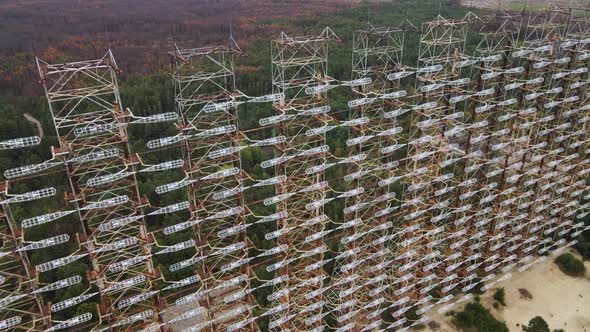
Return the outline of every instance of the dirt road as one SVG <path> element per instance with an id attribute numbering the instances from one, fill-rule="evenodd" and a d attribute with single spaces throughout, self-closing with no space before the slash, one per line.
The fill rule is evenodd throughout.
<path id="1" fill-rule="evenodd" d="M 44 133 L 41 122 L 35 118 L 29 113 L 24 113 L 23 115 L 27 121 L 28 121 L 34 125 L 36 126 L 37 131 L 37 135 L 41 138 L 45 137 L 44 136 Z"/>

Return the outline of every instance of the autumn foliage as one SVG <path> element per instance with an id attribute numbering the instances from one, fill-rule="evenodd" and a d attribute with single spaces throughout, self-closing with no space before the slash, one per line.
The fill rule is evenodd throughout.
<path id="1" fill-rule="evenodd" d="M 184 0 L 122 0 L 118 1 L 104 0 L 83 1 L 51 0 L 41 2 L 36 1 L 8 0 L 0 2 L 0 21 L 2 25 L 0 32 L 0 89 L 12 90 L 15 95 L 31 95 L 30 84 L 36 80 L 33 54 L 52 62 L 59 62 L 63 60 L 99 58 L 108 47 L 115 50 L 120 67 L 137 74 L 151 74 L 167 70 L 169 66 L 167 53 L 175 42 L 182 47 L 196 47 L 227 42 L 231 25 L 235 39 L 244 44 L 256 39 L 274 36 L 282 29 L 271 21 L 279 17 L 326 14 L 356 5 L 356 1 L 344 0 Z M 247 71 L 253 68 L 243 68 Z"/>

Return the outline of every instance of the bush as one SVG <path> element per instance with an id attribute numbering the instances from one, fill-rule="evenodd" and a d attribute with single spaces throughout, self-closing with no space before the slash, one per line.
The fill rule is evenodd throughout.
<path id="1" fill-rule="evenodd" d="M 577 245 L 576 246 L 577 249 L 580 253 L 585 259 L 590 259 L 590 241 L 586 241 L 581 237 L 578 238 L 579 241 Z"/>
<path id="2" fill-rule="evenodd" d="M 560 268 L 564 273 L 572 275 L 581 275 L 585 273 L 585 267 L 582 261 L 578 259 L 570 253 L 562 254 L 556 258 L 555 262 Z"/>
<path id="3" fill-rule="evenodd" d="M 495 294 L 494 292 L 493 298 L 503 306 L 506 306 L 505 299 L 505 290 L 502 286 L 501 288 L 496 289 Z"/>
<path id="4" fill-rule="evenodd" d="M 471 302 L 466 305 L 464 311 L 457 313 L 453 319 L 453 323 L 462 329 L 473 328 L 480 332 L 508 332 L 509 330 L 505 323 L 496 320 L 490 312 L 479 303 L 475 302 Z"/>
<path id="5" fill-rule="evenodd" d="M 523 331 L 528 332 L 551 332 L 547 323 L 542 317 L 538 316 L 537 316 L 532 319 L 529 322 L 527 326 L 523 326 Z"/>

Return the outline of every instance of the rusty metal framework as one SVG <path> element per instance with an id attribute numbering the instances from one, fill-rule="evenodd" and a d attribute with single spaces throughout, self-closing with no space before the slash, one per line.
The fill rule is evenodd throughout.
<path id="1" fill-rule="evenodd" d="M 107 327 L 112 324 L 126 325 L 135 322 L 130 318 L 155 319 L 154 310 L 157 305 L 157 291 L 153 287 L 157 276 L 153 269 L 144 222 L 144 208 L 146 204 L 140 197 L 135 176 L 138 163 L 137 157 L 130 154 L 126 129 L 132 114 L 122 109 L 116 76 L 118 68 L 110 49 L 102 58 L 87 61 L 53 64 L 37 59 L 40 79 L 44 87 L 60 146 L 55 149 L 55 158 L 63 163 L 69 183 L 66 199 L 81 222 L 83 231 L 79 237 L 80 255 L 89 257 L 92 269 L 87 273 L 88 283 L 94 288 L 94 292 L 73 300 L 65 306 L 75 305 L 89 298 L 100 294 L 102 303 L 98 311 L 99 317 L 94 317 Z"/>
<path id="2" fill-rule="evenodd" d="M 25 240 L 26 236 L 15 220 L 10 206 L 23 202 L 10 201 L 4 194 L 2 198 L 2 210 L 1 214 L 2 220 L 2 256 L 0 260 L 2 274 L 0 276 L 0 287 L 2 308 L 0 319 L 0 325 L 4 329 L 11 329 L 15 328 L 32 331 L 47 324 L 47 314 L 44 310 L 43 303 L 39 293 L 34 293 L 39 286 L 35 270 L 31 268 L 32 265 L 27 253 Z"/>
<path id="3" fill-rule="evenodd" d="M 321 330 L 325 324 L 322 301 L 326 275 L 323 268 L 326 263 L 324 253 L 327 249 L 322 241 L 329 219 L 324 213 L 324 206 L 334 198 L 329 196 L 329 186 L 326 181 L 325 170 L 332 165 L 328 164 L 329 148 L 326 144 L 326 132 L 332 129 L 334 119 L 329 115 L 330 109 L 327 102 L 327 92 L 323 87 L 328 86 L 332 80 L 328 75 L 328 46 L 330 42 L 341 40 L 327 27 L 320 35 L 292 37 L 283 33 L 271 43 L 271 58 L 274 94 L 279 94 L 282 98 L 273 105 L 277 115 L 285 120 L 276 124 L 276 132 L 285 139 L 277 148 L 274 159 L 262 164 L 262 167 L 274 167 L 276 175 L 283 176 L 287 179 L 275 186 L 277 196 L 270 199 L 278 211 L 285 211 L 287 216 L 277 222 L 276 244 L 285 246 L 285 251 L 277 257 L 277 262 L 266 269 L 286 278 L 285 282 L 276 285 L 273 295 L 276 305 L 286 305 L 285 309 L 271 315 L 269 327 L 275 330 Z"/>
<path id="4" fill-rule="evenodd" d="M 390 177 L 400 167 L 399 152 L 404 150 L 403 124 L 398 117 L 388 115 L 398 112 L 404 106 L 399 100 L 407 95 L 406 90 L 400 90 L 400 80 L 395 74 L 409 69 L 402 64 L 404 37 L 407 30 L 403 27 L 375 27 L 369 24 L 367 28 L 355 32 L 353 38 L 352 79 L 359 84 L 352 87 L 356 98 L 349 102 L 351 122 L 355 124 L 349 127 L 349 138 L 346 142 L 352 161 L 344 178 L 348 188 L 343 215 L 342 234 L 340 240 L 339 260 L 333 272 L 334 286 L 330 299 L 337 313 L 335 319 L 339 327 L 345 327 L 351 324 L 358 326 L 368 326 L 380 321 L 380 316 L 372 314 L 383 300 L 382 292 L 391 282 L 386 272 L 392 253 L 389 245 L 395 228 L 400 227 L 391 218 L 399 208 L 395 200 L 397 193 L 393 185 L 380 183 L 382 179 Z"/>
<path id="5" fill-rule="evenodd" d="M 368 26 L 353 33 L 351 81 L 343 81 L 330 77 L 328 55 L 330 45 L 341 40 L 329 27 L 317 34 L 295 37 L 283 33 L 271 43 L 272 93 L 251 97 L 236 89 L 234 62 L 242 52 L 231 36 L 229 45 L 188 49 L 176 47 L 170 52 L 175 96 L 175 112 L 137 115 L 122 107 L 117 80 L 118 67 L 110 50 L 100 59 L 59 64 L 36 60 L 60 146 L 52 147 L 50 160 L 4 170 L 0 196 L 0 329 L 27 331 L 85 330 L 92 331 L 322 331 L 327 327 L 337 331 L 403 331 L 427 321 L 430 309 L 442 313 L 473 296 L 467 292 L 478 286 L 485 290 L 568 246 L 575 245 L 579 234 L 590 229 L 582 220 L 590 210 L 587 178 L 590 172 L 590 79 L 590 30 L 589 9 L 573 2 L 566 5 L 554 2 L 543 11 L 514 11 L 499 9 L 493 17 L 480 18 L 471 13 L 457 20 L 438 16 L 418 28 L 406 21 L 395 27 Z M 8 153 L 36 150 L 44 138 L 33 136 L 0 140 L 0 149 Z M 256 178 L 241 166 L 249 149 L 260 149 L 272 156 L 256 166 L 264 171 L 264 178 Z M 270 116 L 257 119 L 258 128 L 241 130 L 241 112 L 255 102 Z M 332 109 L 328 96 L 334 88 L 351 93 L 347 109 Z M 417 63 L 404 63 L 404 45 L 411 36 L 419 37 Z M 135 144 L 130 126 L 158 127 L 146 144 Z M 332 137 L 345 135 L 344 152 L 331 149 Z M 471 30 L 480 32 L 477 44 L 469 40 Z M 61 294 L 57 303 L 49 303 L 49 294 Z M 96 308 L 84 304 L 101 298 Z"/>
<path id="6" fill-rule="evenodd" d="M 164 235 L 180 232 L 188 233 L 192 247 L 196 247 L 193 257 L 170 265 L 170 271 L 185 270 L 196 271 L 201 289 L 176 300 L 177 306 L 198 303 L 202 307 L 203 320 L 190 330 L 208 330 L 213 331 L 231 329 L 235 322 L 250 319 L 254 300 L 248 292 L 252 272 L 249 267 L 247 254 L 251 244 L 246 236 L 246 218 L 248 212 L 244 202 L 242 192 L 247 189 L 240 159 L 243 137 L 237 124 L 237 107 L 240 103 L 236 99 L 242 95 L 235 89 L 233 61 L 234 55 L 241 52 L 235 43 L 229 46 L 189 49 L 175 49 L 172 53 L 176 108 L 180 119 L 179 134 L 182 138 L 186 177 L 179 182 L 169 185 L 174 190 L 184 187 L 188 187 L 188 199 L 190 210 L 190 220 L 164 228 Z M 252 328 L 253 323 L 246 323 L 246 327 Z"/>

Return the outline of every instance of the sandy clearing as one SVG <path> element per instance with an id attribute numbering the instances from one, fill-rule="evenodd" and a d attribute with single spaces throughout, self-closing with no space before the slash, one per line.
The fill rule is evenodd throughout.
<path id="1" fill-rule="evenodd" d="M 500 312 L 494 312 L 495 316 L 506 321 L 511 331 L 520 331 L 521 327 L 516 324 L 526 323 L 535 316 L 541 316 L 547 321 L 551 329 L 561 328 L 567 331 L 578 332 L 590 331 L 590 278 L 587 273 L 585 277 L 572 277 L 564 274 L 553 262 L 554 258 L 541 264 L 536 264 L 523 273 L 515 273 L 513 277 L 502 284 L 506 291 L 506 299 L 507 307 Z M 532 294 L 533 298 L 529 300 L 520 297 L 519 288 L 524 288 Z M 585 261 L 586 269 L 590 272 L 590 263 Z M 580 256 L 573 250 L 568 251 L 580 258 Z M 491 292 L 485 296 L 491 296 Z"/>
<path id="2" fill-rule="evenodd" d="M 485 307 L 499 320 L 505 321 L 510 330 L 517 332 L 522 331 L 521 325 L 526 323 L 535 316 L 541 316 L 546 320 L 552 330 L 561 328 L 568 332 L 590 332 L 590 262 L 584 262 L 587 269 L 586 276 L 577 278 L 566 275 L 552 262 L 556 258 L 553 256 L 545 262 L 533 265 L 527 270 L 521 273 L 512 271 L 513 277 L 499 284 L 498 287 L 504 287 L 506 292 L 506 307 L 495 310 L 492 305 L 494 301 L 492 298 L 495 288 L 482 295 L 481 300 Z M 439 314 L 434 310 L 427 314 L 441 326 L 435 330 L 428 328 L 421 331 L 452 332 L 458 331 L 450 322 L 450 317 Z M 529 299 L 522 298 L 518 289 L 523 288 L 530 292 L 533 298 Z M 454 306 L 453 310 L 462 311 L 462 306 Z M 570 249 L 569 252 L 580 258 L 578 253 Z"/>

